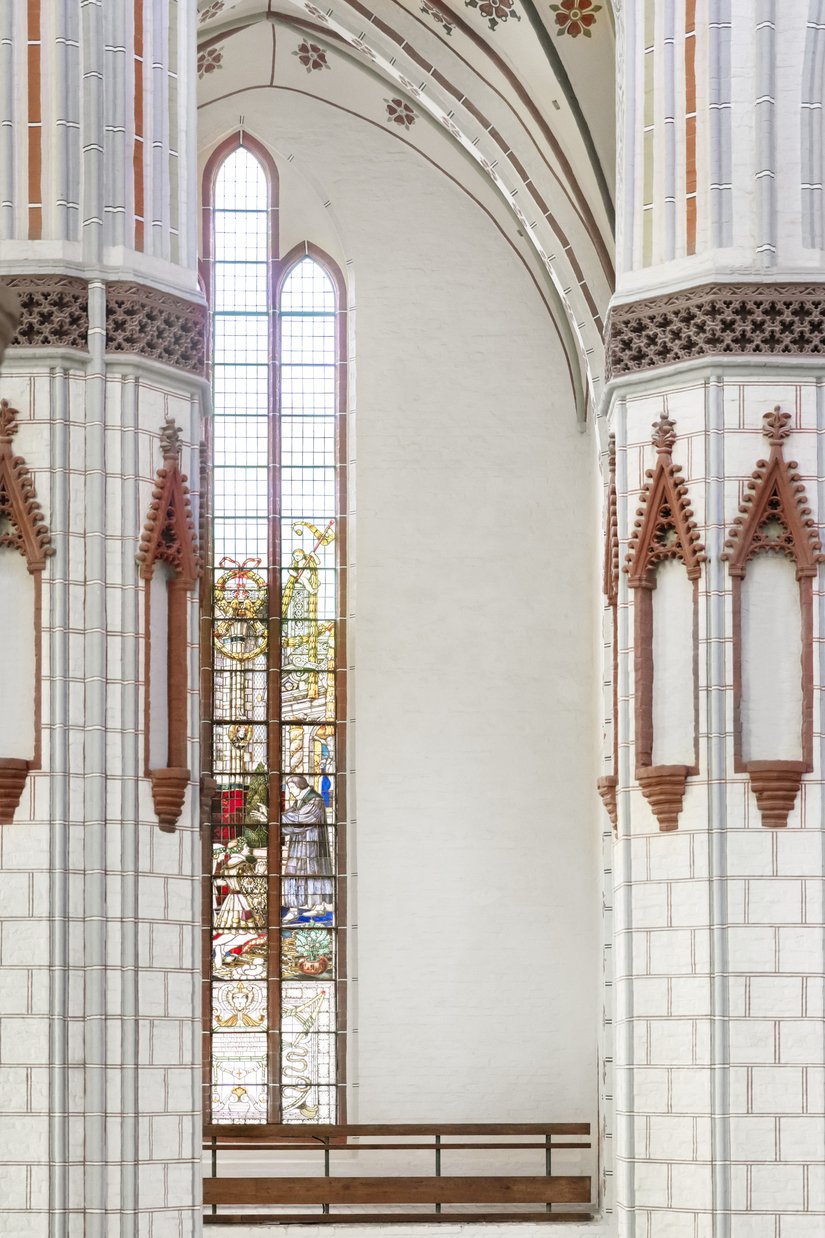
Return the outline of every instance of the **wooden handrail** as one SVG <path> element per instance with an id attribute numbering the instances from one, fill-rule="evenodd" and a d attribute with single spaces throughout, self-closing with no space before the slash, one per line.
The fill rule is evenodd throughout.
<path id="1" fill-rule="evenodd" d="M 394 1177 L 234 1177 L 206 1179 L 204 1183 L 204 1203 L 210 1204 L 257 1205 L 265 1204 L 294 1205 L 319 1204 L 340 1204 L 344 1205 L 448 1203 L 467 1204 L 494 1203 L 590 1203 L 590 1178 L 567 1176 L 518 1176 Z"/>
<path id="2" fill-rule="evenodd" d="M 346 1138 L 364 1135 L 378 1136 L 451 1135 L 572 1136 L 590 1136 L 590 1125 L 585 1123 L 433 1123 L 374 1124 L 263 1124 L 256 1126 L 209 1125 L 205 1127 L 206 1135 L 224 1141 L 243 1139 L 253 1142 L 263 1142 L 268 1138 L 288 1138 L 304 1142 L 328 1138 Z"/>
<path id="3" fill-rule="evenodd" d="M 204 1180 L 204 1203 L 211 1213 L 203 1217 L 206 1223 L 270 1222 L 315 1224 L 334 1220 L 361 1223 L 500 1219 L 527 1221 L 587 1220 L 592 1210 L 592 1180 L 589 1174 L 553 1173 L 552 1154 L 562 1150 L 588 1151 L 591 1147 L 589 1123 L 362 1123 L 313 1125 L 273 1124 L 257 1127 L 210 1127 L 204 1147 L 211 1152 L 211 1175 Z M 221 1152 L 310 1153 L 306 1173 L 295 1177 L 294 1160 L 285 1175 L 269 1172 L 258 1176 L 221 1176 L 217 1167 Z M 409 1160 L 399 1160 L 400 1174 L 384 1173 L 380 1176 L 352 1175 L 345 1168 L 353 1163 L 347 1153 L 433 1153 L 434 1174 L 408 1176 Z M 488 1153 L 543 1153 L 543 1173 L 521 1173 L 490 1174 Z M 464 1155 L 460 1177 L 442 1171 L 442 1157 L 460 1149 Z M 469 1152 L 483 1153 L 482 1172 L 467 1174 Z M 265 1217 L 260 1208 L 281 1209 Z M 253 1208 L 255 1213 L 221 1210 Z M 317 1163 L 310 1154 L 323 1153 Z"/>

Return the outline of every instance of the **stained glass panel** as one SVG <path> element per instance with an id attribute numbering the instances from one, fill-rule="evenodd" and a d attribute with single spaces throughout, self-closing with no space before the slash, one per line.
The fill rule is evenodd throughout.
<path id="1" fill-rule="evenodd" d="M 211 957 L 210 975 L 211 1115 L 216 1124 L 335 1121 L 339 1080 L 337 989 L 338 931 L 338 767 L 342 746 L 340 684 L 340 522 L 338 324 L 335 286 L 325 269 L 307 254 L 287 270 L 278 305 L 271 305 L 270 201 L 266 175 L 255 157 L 241 146 L 224 161 L 217 177 L 213 210 L 213 501 L 211 579 L 211 759 L 216 788 L 210 830 Z M 278 367 L 270 356 L 271 316 L 275 315 Z"/>
<path id="2" fill-rule="evenodd" d="M 212 1029 L 219 1032 L 229 1030 L 248 1031 L 266 1031 L 268 1023 L 267 989 L 265 984 L 240 979 L 231 982 L 212 984 Z"/>
<path id="3" fill-rule="evenodd" d="M 236 1124 L 264 1123 L 267 1119 L 267 1036 L 259 1033 L 245 1034 L 234 1032 L 213 1033 L 212 1081 L 213 1097 L 212 1121 Z"/>

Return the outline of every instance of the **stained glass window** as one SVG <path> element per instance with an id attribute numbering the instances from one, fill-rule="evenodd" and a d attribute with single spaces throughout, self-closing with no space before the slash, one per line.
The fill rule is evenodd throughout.
<path id="1" fill-rule="evenodd" d="M 344 709 L 342 655 L 343 464 L 342 301 L 340 282 L 308 246 L 281 262 L 273 251 L 269 179 L 261 162 L 243 145 L 224 158 L 216 173 L 211 207 L 211 290 L 213 334 L 212 530 L 209 618 L 211 653 L 211 765 L 217 789 L 211 813 L 208 1039 L 210 1070 L 208 1112 L 214 1125 L 337 1121 L 343 1076 L 342 1032 L 343 792 Z"/>

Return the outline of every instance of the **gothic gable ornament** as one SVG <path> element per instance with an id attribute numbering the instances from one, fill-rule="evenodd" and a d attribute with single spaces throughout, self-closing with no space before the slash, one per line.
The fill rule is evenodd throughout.
<path id="1" fill-rule="evenodd" d="M 652 441 L 657 453 L 655 468 L 646 471 L 646 481 L 635 520 L 625 567 L 631 587 L 637 590 L 634 608 L 635 646 L 636 777 L 662 831 L 675 831 L 683 802 L 687 776 L 697 772 L 697 764 L 653 764 L 653 614 L 652 593 L 656 586 L 656 570 L 669 560 L 681 562 L 694 586 L 694 618 L 696 610 L 696 588 L 706 556 L 699 537 L 681 467 L 673 462 L 672 453 L 676 439 L 675 424 L 664 411 L 653 427 Z"/>
<path id="2" fill-rule="evenodd" d="M 765 827 L 785 827 L 798 794 L 803 774 L 812 770 L 813 726 L 813 619 L 813 582 L 819 563 L 825 561 L 818 532 L 795 461 L 784 459 L 784 444 L 791 432 L 791 415 L 777 406 L 763 416 L 763 432 L 770 445 L 769 459 L 758 460 L 726 542 L 722 558 L 728 562 L 733 585 L 734 727 L 734 768 L 748 774 Z M 802 760 L 743 760 L 742 715 L 742 586 L 750 560 L 763 553 L 785 556 L 794 564 L 799 585 L 802 632 Z"/>
<path id="3" fill-rule="evenodd" d="M 31 759 L 0 756 L 0 824 L 10 824 L 19 804 L 29 770 L 40 768 L 40 696 L 41 692 L 40 655 L 42 636 L 42 574 L 47 558 L 54 553 L 49 532 L 37 500 L 33 478 L 25 460 L 14 452 L 12 442 L 17 430 L 17 413 L 4 398 L 0 403 L 0 551 L 7 550 L 22 555 L 34 584 L 33 612 L 34 624 L 34 692 L 31 702 L 18 702 L 19 709 L 30 708 L 33 712 L 34 747 Z"/>
<path id="4" fill-rule="evenodd" d="M 145 771 L 151 782 L 154 807 L 162 830 L 173 831 L 181 814 L 190 772 L 187 764 L 188 744 L 187 700 L 188 696 L 188 593 L 195 587 L 201 567 L 187 478 L 180 468 L 182 434 L 173 420 L 168 419 L 159 434 L 164 463 L 159 469 L 137 556 L 141 578 L 145 581 L 145 622 L 146 644 L 145 671 L 146 697 L 145 726 Z M 153 634 L 151 603 L 151 586 L 155 568 L 160 564 L 167 566 L 169 577 L 166 584 L 166 631 L 154 633 L 155 639 L 166 639 L 166 684 L 163 692 L 154 683 L 154 693 L 166 701 L 165 730 L 167 758 L 165 767 L 151 764 L 153 678 L 151 649 Z"/>
<path id="5" fill-rule="evenodd" d="M 0 545 L 20 552 L 25 559 L 30 573 L 42 571 L 46 558 L 54 553 L 49 533 L 36 497 L 33 479 L 24 459 L 16 455 L 12 448 L 12 441 L 17 429 L 17 413 L 3 398 L 0 402 Z"/>
<path id="6" fill-rule="evenodd" d="M 784 459 L 783 444 L 791 432 L 789 425 L 791 415 L 777 407 L 765 414 L 763 431 L 771 447 L 769 460 L 759 459 L 752 475 L 738 515 L 729 533 L 722 558 L 728 561 L 731 577 L 742 579 L 748 562 L 756 553 L 765 552 L 783 555 L 795 562 L 798 579 L 815 576 L 818 563 L 825 561 L 815 521 L 806 500 L 804 484 L 796 471 L 798 463 Z"/>
<path id="7" fill-rule="evenodd" d="M 681 466 L 673 464 L 672 453 L 676 438 L 675 424 L 664 411 L 653 428 L 652 442 L 658 454 L 655 469 L 646 471 L 647 482 L 643 489 L 630 540 L 625 569 L 628 573 L 630 587 L 655 588 L 654 574 L 657 567 L 668 560 L 677 560 L 685 564 L 689 580 L 698 580 L 705 557 L 688 499 L 688 488 L 682 476 Z"/>
<path id="8" fill-rule="evenodd" d="M 185 583 L 187 588 L 192 588 L 200 572 L 196 533 L 192 513 L 187 477 L 180 471 L 180 460 L 182 433 L 173 420 L 167 420 L 160 433 L 160 442 L 164 463 L 159 469 L 137 556 L 141 577 L 146 580 L 151 579 L 156 562 L 166 563 Z"/>

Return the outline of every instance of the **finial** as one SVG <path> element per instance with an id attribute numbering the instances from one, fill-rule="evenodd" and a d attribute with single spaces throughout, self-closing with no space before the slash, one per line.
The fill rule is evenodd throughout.
<path id="1" fill-rule="evenodd" d="M 183 436 L 174 419 L 167 416 L 163 427 L 160 432 L 160 444 L 164 460 L 172 459 L 177 462 L 180 458 Z"/>
<path id="2" fill-rule="evenodd" d="M 788 424 L 792 418 L 790 413 L 781 411 L 781 405 L 776 405 L 772 411 L 764 414 L 763 419 L 763 432 L 772 446 L 781 446 L 783 442 L 791 433 L 791 429 Z"/>
<path id="3" fill-rule="evenodd" d="M 676 423 L 670 419 L 667 413 L 663 410 L 657 422 L 653 423 L 652 442 L 658 453 L 671 455 L 676 438 L 675 427 Z"/>
<path id="4" fill-rule="evenodd" d="M 17 410 L 11 408 L 7 400 L 4 398 L 0 400 L 0 440 L 10 441 L 16 432 L 17 428 L 16 417 L 17 419 Z"/>

